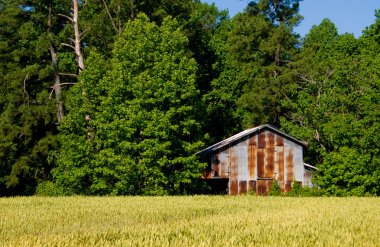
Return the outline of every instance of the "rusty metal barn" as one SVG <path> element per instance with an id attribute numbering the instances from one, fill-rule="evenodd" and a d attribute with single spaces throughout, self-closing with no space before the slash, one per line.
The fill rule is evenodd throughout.
<path id="1" fill-rule="evenodd" d="M 198 153 L 202 160 L 208 163 L 208 167 L 204 173 L 204 178 L 208 180 L 215 193 L 221 193 L 226 192 L 230 195 L 234 195 L 247 193 L 249 190 L 253 191 L 258 195 L 266 195 L 270 190 L 273 180 L 277 180 L 279 187 L 282 192 L 286 192 L 290 191 L 293 183 L 295 181 L 304 186 L 311 185 L 311 180 L 312 170 L 316 170 L 316 168 L 303 162 L 303 150 L 306 146 L 306 143 L 284 133 L 269 125 L 264 125 L 246 130 L 228 138 L 203 150 Z"/>

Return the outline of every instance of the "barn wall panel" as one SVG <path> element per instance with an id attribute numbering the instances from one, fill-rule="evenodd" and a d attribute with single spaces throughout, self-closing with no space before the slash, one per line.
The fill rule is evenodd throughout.
<path id="1" fill-rule="evenodd" d="M 238 177 L 238 171 L 237 166 L 238 166 L 237 162 L 238 158 L 236 153 L 236 149 L 235 147 L 231 147 L 230 150 L 230 180 L 237 181 Z"/>
<path id="2" fill-rule="evenodd" d="M 293 143 L 287 140 L 285 140 L 285 180 L 287 182 L 292 182 L 294 178 L 294 172 L 293 153 Z"/>
<path id="3" fill-rule="evenodd" d="M 248 140 L 244 140 L 239 143 L 234 147 L 236 151 L 235 151 L 237 158 L 238 179 L 238 181 L 248 181 Z"/>
<path id="4" fill-rule="evenodd" d="M 250 180 L 256 180 L 257 178 L 257 135 L 255 135 L 249 138 L 248 159 L 248 175 Z"/>
<path id="5" fill-rule="evenodd" d="M 293 143 L 293 154 L 294 172 L 294 179 L 297 181 L 303 182 L 304 167 L 303 164 L 303 155 L 302 148 L 300 145 Z"/>
<path id="6" fill-rule="evenodd" d="M 246 194 L 247 192 L 248 187 L 247 186 L 247 181 L 239 181 L 239 192 L 237 193 L 242 194 Z"/>
<path id="7" fill-rule="evenodd" d="M 238 181 L 236 180 L 231 180 L 230 178 L 229 185 L 229 195 L 237 195 L 238 193 Z"/>
<path id="8" fill-rule="evenodd" d="M 258 136 L 258 148 L 261 149 L 265 148 L 266 146 L 266 132 L 261 132 L 263 133 L 259 133 Z"/>
<path id="9" fill-rule="evenodd" d="M 273 178 L 274 176 L 274 150 L 275 152 L 274 148 L 266 148 L 265 151 L 265 177 L 268 178 Z"/>
<path id="10" fill-rule="evenodd" d="M 308 170 L 310 169 L 305 169 L 304 172 L 304 186 L 306 186 L 313 187 L 312 180 L 312 171 Z"/>
<path id="11" fill-rule="evenodd" d="M 224 178 L 229 178 L 230 172 L 230 161 L 231 163 L 230 156 L 230 148 L 223 150 L 221 154 L 221 176 Z"/>
<path id="12" fill-rule="evenodd" d="M 268 195 L 270 191 L 273 181 L 274 180 L 266 179 L 262 179 L 264 180 L 258 179 L 256 183 L 257 184 L 256 193 L 258 195 Z"/>
<path id="13" fill-rule="evenodd" d="M 262 178 L 265 177 L 265 150 L 264 148 L 261 148 L 257 149 L 257 176 L 258 178 Z"/>

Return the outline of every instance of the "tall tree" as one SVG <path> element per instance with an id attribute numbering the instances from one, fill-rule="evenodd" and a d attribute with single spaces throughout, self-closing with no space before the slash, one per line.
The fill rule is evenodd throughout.
<path id="1" fill-rule="evenodd" d="M 287 117 L 282 119 L 282 125 L 287 131 L 309 142 L 308 155 L 309 162 L 319 167 L 318 174 L 315 182 L 330 193 L 336 195 L 343 194 L 362 195 L 379 193 L 378 144 L 373 141 L 379 138 L 379 125 L 375 119 L 378 119 L 379 93 L 379 74 L 373 70 L 378 64 L 378 54 L 366 54 L 367 48 L 360 45 L 371 43 L 375 40 L 366 35 L 377 28 L 375 24 L 371 27 L 359 42 L 351 34 L 338 35 L 334 25 L 330 20 L 325 20 L 318 26 L 313 27 L 306 37 L 299 61 L 293 64 L 294 68 L 297 72 L 297 84 L 290 98 L 284 101 L 284 105 L 291 108 L 290 113 Z"/>
<path id="2" fill-rule="evenodd" d="M 232 42 L 231 47 L 235 50 L 241 50 L 245 52 L 238 60 L 243 66 L 244 91 L 238 103 L 244 116 L 244 126 L 250 126 L 265 123 L 269 123 L 279 127 L 280 116 L 284 114 L 280 102 L 288 93 L 289 87 L 292 83 L 294 74 L 288 68 L 289 62 L 293 60 L 298 41 L 297 35 L 293 33 L 293 28 L 300 22 L 301 17 L 298 11 L 300 0 L 284 1 L 264 1 L 252 1 L 247 8 L 243 15 L 236 17 L 241 19 L 233 30 L 237 35 L 230 38 Z M 243 41 L 235 41 L 241 38 Z"/>
<path id="3" fill-rule="evenodd" d="M 160 27 L 149 21 L 145 15 L 139 15 L 136 20 L 128 22 L 123 33 L 116 43 L 111 64 L 104 74 L 105 62 L 99 55 L 94 55 L 87 70 L 81 74 L 80 79 L 83 83 L 75 85 L 68 103 L 69 113 L 62 123 L 61 128 L 62 147 L 58 167 L 54 172 L 57 184 L 69 193 L 88 194 L 170 194 L 183 193 L 200 174 L 201 165 L 192 154 L 200 147 L 200 128 L 198 112 L 199 92 L 195 84 L 196 63 L 187 50 L 187 40 L 180 30 L 176 21 L 165 19 Z"/>
<path id="4" fill-rule="evenodd" d="M 57 95 L 56 101 L 49 99 L 49 89 L 58 85 L 56 53 L 54 49 L 56 44 L 56 36 L 61 28 L 57 18 L 52 16 L 50 12 L 66 11 L 64 1 L 59 2 L 45 1 L 2 1 L 0 25 L 7 28 L 1 29 L 1 53 L 4 59 L 1 63 L 1 88 L 2 94 L 0 114 L 0 162 L 1 166 L 0 183 L 0 194 L 33 194 L 36 184 L 41 180 L 47 179 L 52 165 L 51 153 L 58 148 L 58 142 L 56 136 L 56 124 L 60 119 L 61 114 L 60 99 Z"/>

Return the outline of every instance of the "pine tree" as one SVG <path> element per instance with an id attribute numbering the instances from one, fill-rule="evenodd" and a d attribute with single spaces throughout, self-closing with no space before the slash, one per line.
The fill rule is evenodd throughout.
<path id="1" fill-rule="evenodd" d="M 56 118 L 61 98 L 52 99 L 49 94 L 51 89 L 56 83 L 58 64 L 52 61 L 53 54 L 49 52 L 56 44 L 56 36 L 59 32 L 61 23 L 55 16 L 50 15 L 51 11 L 63 11 L 62 5 L 56 2 L 53 6 L 51 1 L 4 1 L 1 10 L 1 26 L 6 28 L 1 28 L 1 77 L 0 86 L 1 90 L 0 127 L 0 194 L 4 195 L 23 194 L 34 194 L 35 186 L 39 181 L 48 179 L 53 160 L 53 153 L 58 147 L 56 123 L 60 120 Z"/>

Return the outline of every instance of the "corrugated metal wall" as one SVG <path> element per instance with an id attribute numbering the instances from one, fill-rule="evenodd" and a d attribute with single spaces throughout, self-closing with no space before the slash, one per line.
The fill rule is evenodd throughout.
<path id="1" fill-rule="evenodd" d="M 211 178 L 229 178 L 229 186 L 228 190 L 230 195 L 233 195 L 245 193 L 249 190 L 253 190 L 258 194 L 266 194 L 269 192 L 274 179 L 278 181 L 281 191 L 289 191 L 294 180 L 298 181 L 304 184 L 303 147 L 273 132 L 267 130 L 249 137 L 244 137 L 237 143 L 219 152 L 211 157 Z"/>

